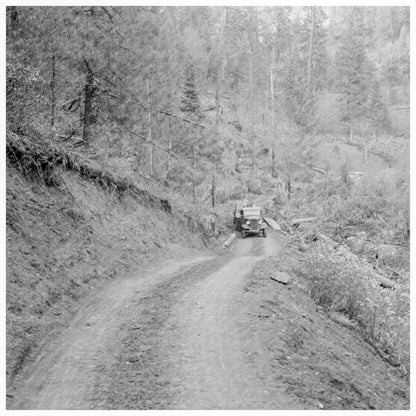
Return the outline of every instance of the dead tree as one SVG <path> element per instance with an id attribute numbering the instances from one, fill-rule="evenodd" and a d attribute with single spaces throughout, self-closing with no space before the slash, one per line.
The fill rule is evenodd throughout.
<path id="1" fill-rule="evenodd" d="M 51 66 L 52 74 L 50 86 L 51 88 L 51 126 L 53 129 L 55 125 L 56 113 L 56 61 L 55 54 L 53 54 L 51 60 Z"/>
<path id="2" fill-rule="evenodd" d="M 91 135 L 91 126 L 95 123 L 96 119 L 93 106 L 94 99 L 96 88 L 94 74 L 88 62 L 84 59 L 87 70 L 86 80 L 84 94 L 84 105 L 83 128 L 83 139 L 86 143 L 90 139 Z"/>

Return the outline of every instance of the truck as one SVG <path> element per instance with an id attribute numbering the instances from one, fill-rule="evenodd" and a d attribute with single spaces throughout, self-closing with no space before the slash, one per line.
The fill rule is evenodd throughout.
<path id="1" fill-rule="evenodd" d="M 245 207 L 238 209 L 234 209 L 234 223 L 236 227 L 236 230 L 241 232 L 242 238 L 244 238 L 248 235 L 253 234 L 262 235 L 265 239 L 267 225 L 264 220 L 261 214 L 261 208 L 257 206 L 252 206 L 250 207 Z"/>

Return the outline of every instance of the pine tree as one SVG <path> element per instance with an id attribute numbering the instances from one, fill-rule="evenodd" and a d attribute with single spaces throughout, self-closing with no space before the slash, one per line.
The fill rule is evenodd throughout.
<path id="1" fill-rule="evenodd" d="M 180 108 L 181 111 L 191 115 L 196 118 L 200 118 L 200 103 L 196 87 L 195 78 L 196 78 L 195 73 L 194 67 L 191 61 L 189 60 L 185 67 L 185 79 L 183 95 Z"/>
<path id="2" fill-rule="evenodd" d="M 326 15 L 321 7 L 309 7 L 302 10 L 295 19 L 292 24 L 292 33 L 290 55 L 287 59 L 285 81 L 282 87 L 285 92 L 285 99 L 287 114 L 289 118 L 298 126 L 308 131 L 314 123 L 316 111 L 316 103 L 319 91 L 323 89 L 325 85 L 325 81 L 326 67 L 328 63 L 328 59 L 325 48 L 325 39 L 326 35 L 323 26 Z"/>
<path id="3" fill-rule="evenodd" d="M 292 52 L 286 69 L 285 86 L 285 107 L 287 116 L 298 126 L 306 126 L 311 117 L 312 109 L 312 100 L 309 99 L 307 95 L 306 82 L 303 76 L 302 63 L 296 45 L 292 45 Z"/>
<path id="4" fill-rule="evenodd" d="M 371 125 L 371 128 L 375 134 L 379 134 L 380 130 L 385 129 L 389 127 L 389 120 L 387 110 L 385 105 L 383 101 L 383 98 L 378 80 L 374 78 L 370 85 L 369 91 L 369 95 L 367 107 L 367 116 L 369 121 Z"/>
<path id="5" fill-rule="evenodd" d="M 340 98 L 342 113 L 341 121 L 347 126 L 350 139 L 355 128 L 360 128 L 366 117 L 366 105 L 368 98 L 368 83 L 370 78 L 369 69 L 369 62 L 366 55 L 362 11 L 359 7 L 353 7 L 350 11 L 347 17 L 347 23 L 341 36 L 339 48 L 336 55 L 337 85 Z"/>

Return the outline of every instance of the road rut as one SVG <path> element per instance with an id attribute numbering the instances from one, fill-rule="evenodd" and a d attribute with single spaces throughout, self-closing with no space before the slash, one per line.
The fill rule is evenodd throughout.
<path id="1" fill-rule="evenodd" d="M 236 409 L 404 409 L 407 405 L 407 386 L 399 377 L 397 371 L 377 356 L 358 334 L 331 321 L 317 308 L 305 291 L 303 282 L 295 277 L 290 285 L 280 285 L 268 278 L 277 270 L 291 271 L 296 261 L 277 233 L 269 231 L 268 237 L 236 238 L 231 251 L 219 256 L 176 259 L 149 267 L 127 277 L 119 278 L 90 296 L 68 328 L 44 350 L 35 363 L 21 373 L 8 403 L 8 409 L 106 409 L 110 410 L 155 409 L 217 410 Z"/>

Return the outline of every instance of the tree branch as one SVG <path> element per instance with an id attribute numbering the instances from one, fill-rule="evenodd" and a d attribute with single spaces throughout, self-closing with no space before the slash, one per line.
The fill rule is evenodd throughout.
<path id="1" fill-rule="evenodd" d="M 152 110 L 143 104 L 139 102 L 138 103 L 141 107 L 147 111 L 150 111 L 151 113 L 155 113 L 167 115 L 167 116 L 179 119 L 190 124 L 197 126 L 212 132 L 217 135 L 218 133 L 214 130 L 208 127 L 203 124 L 196 121 L 191 120 L 185 117 L 170 112 L 165 110 Z"/>
<path id="2" fill-rule="evenodd" d="M 172 156 L 186 160 L 184 157 L 179 155 L 173 151 L 169 149 L 167 149 L 157 144 L 152 141 L 148 140 L 149 139 L 133 131 L 129 130 L 128 131 L 128 132 L 136 137 L 149 144 L 150 144 L 155 147 Z"/>
<path id="3" fill-rule="evenodd" d="M 87 68 L 88 72 L 91 72 L 89 73 L 93 74 L 93 71 L 92 71 L 90 66 L 88 62 L 84 57 L 83 60 Z"/>
<path id="4" fill-rule="evenodd" d="M 195 125 L 208 130 L 212 130 L 211 129 L 204 125 L 195 121 L 191 120 L 186 118 L 169 112 L 164 110 L 156 110 L 158 113 L 167 115 L 171 117 L 177 118 L 188 123 Z"/>
<path id="5" fill-rule="evenodd" d="M 107 9 L 103 6 L 101 6 L 101 9 L 107 14 L 110 19 L 111 22 L 113 22 L 113 17 Z"/>

